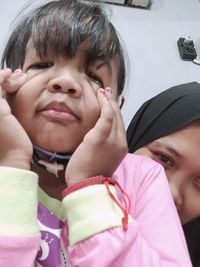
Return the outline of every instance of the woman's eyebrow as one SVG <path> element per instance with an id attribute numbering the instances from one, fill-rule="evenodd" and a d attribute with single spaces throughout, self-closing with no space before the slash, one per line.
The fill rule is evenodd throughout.
<path id="1" fill-rule="evenodd" d="M 156 140 L 158 141 L 155 141 L 151 144 L 154 146 L 159 148 L 163 148 L 168 150 L 169 152 L 173 154 L 177 157 L 182 157 L 181 154 L 178 153 L 176 149 L 174 149 L 174 148 L 171 144 L 166 141 Z"/>

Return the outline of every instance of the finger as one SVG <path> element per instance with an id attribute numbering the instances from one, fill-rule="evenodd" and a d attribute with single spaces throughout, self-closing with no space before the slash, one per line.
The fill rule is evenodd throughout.
<path id="1" fill-rule="evenodd" d="M 11 74 L 11 70 L 8 68 L 6 69 L 0 70 L 0 98 L 4 97 L 3 96 L 2 87 L 1 86 Z"/>
<path id="2" fill-rule="evenodd" d="M 110 88 L 106 88 L 105 91 L 105 93 L 109 102 L 112 107 L 112 108 L 115 113 L 115 122 L 116 124 L 114 130 L 115 130 L 114 135 L 115 133 L 115 140 L 117 140 L 119 149 L 125 153 L 127 153 L 128 149 L 125 127 L 121 112 L 120 108 L 117 102 L 112 93 L 112 89 Z M 112 136 L 111 136 L 112 138 L 114 137 Z"/>
<path id="3" fill-rule="evenodd" d="M 117 124 L 119 128 L 117 128 L 121 131 L 119 132 L 123 131 L 123 135 L 125 132 L 125 128 L 123 119 L 121 111 L 117 102 L 112 93 L 112 89 L 110 87 L 106 87 L 108 88 L 105 88 L 105 93 L 107 97 L 107 98 L 110 103 L 112 107 L 115 112 L 116 116 Z"/>
<path id="4" fill-rule="evenodd" d="M 11 110 L 10 112 L 10 108 L 8 104 L 5 99 L 0 99 L 0 118 L 3 118 L 1 117 L 8 115 L 6 114 L 10 114 Z"/>
<path id="5" fill-rule="evenodd" d="M 114 122 L 115 124 L 115 113 L 113 109 L 106 96 L 105 91 L 104 89 L 99 89 L 97 95 L 97 99 L 98 99 L 101 111 L 100 117 L 95 126 L 95 128 L 99 134 L 100 135 L 104 138 L 106 138 L 111 134 L 113 127 Z"/>
<path id="6" fill-rule="evenodd" d="M 23 73 L 21 69 L 18 69 L 14 71 L 6 81 L 3 85 L 3 89 L 8 93 L 13 93 L 17 91 L 23 84 L 26 80 L 27 75 L 24 73 Z"/>
<path id="7" fill-rule="evenodd" d="M 7 68 L 7 69 L 0 70 L 0 84 L 4 83 L 6 79 L 10 76 L 11 72 L 12 72 L 11 69 Z"/>

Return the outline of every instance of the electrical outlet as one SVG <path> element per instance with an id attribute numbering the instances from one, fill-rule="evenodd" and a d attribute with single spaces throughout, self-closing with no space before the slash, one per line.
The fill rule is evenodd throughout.
<path id="1" fill-rule="evenodd" d="M 179 51 L 179 52 L 181 59 L 186 60 L 194 60 L 197 56 L 196 49 L 195 51 L 194 43 L 191 37 L 189 36 L 185 38 L 181 37 L 178 39 L 177 43 Z"/>

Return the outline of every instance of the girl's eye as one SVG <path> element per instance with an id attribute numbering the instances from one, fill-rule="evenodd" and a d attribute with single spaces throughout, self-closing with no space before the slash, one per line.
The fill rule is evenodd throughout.
<path id="1" fill-rule="evenodd" d="M 87 74 L 88 77 L 100 87 L 102 87 L 103 89 L 104 86 L 102 81 L 95 73 L 91 72 L 88 71 Z"/>
<path id="2" fill-rule="evenodd" d="M 173 167 L 173 163 L 171 159 L 167 156 L 163 154 L 159 153 L 157 153 L 155 154 L 158 160 L 163 166 L 165 168 Z"/>
<path id="3" fill-rule="evenodd" d="M 31 64 L 28 69 L 44 69 L 49 68 L 53 66 L 53 63 L 49 62 L 40 62 L 32 64 Z"/>

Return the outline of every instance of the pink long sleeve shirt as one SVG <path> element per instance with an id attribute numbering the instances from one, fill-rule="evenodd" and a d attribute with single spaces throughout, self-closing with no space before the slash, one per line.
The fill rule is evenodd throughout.
<path id="1" fill-rule="evenodd" d="M 145 157 L 127 154 L 113 176 L 130 197 L 131 205 L 127 232 L 123 230 L 121 220 L 123 216 L 120 210 L 110 197 L 104 185 L 95 185 L 76 191 L 65 197 L 62 203 L 62 219 L 55 215 L 53 209 L 48 209 L 49 203 L 37 199 L 37 175 L 31 172 L 12 168 L 0 167 L 0 267 L 21 267 L 38 266 L 59 267 L 63 266 L 86 267 L 191 267 L 190 261 L 182 229 L 163 168 L 155 162 Z M 121 193 L 114 186 L 109 186 L 123 206 Z"/>

